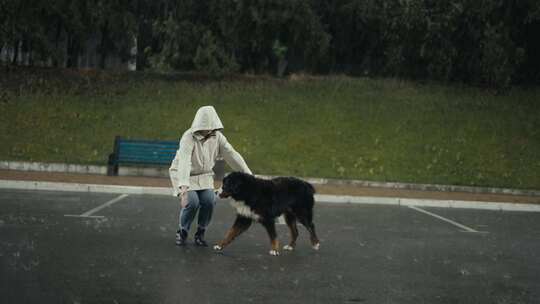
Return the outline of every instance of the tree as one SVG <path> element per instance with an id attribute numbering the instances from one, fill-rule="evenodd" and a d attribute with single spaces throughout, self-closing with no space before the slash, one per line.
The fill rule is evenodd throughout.
<path id="1" fill-rule="evenodd" d="M 105 69 L 108 56 L 112 53 L 118 56 L 124 61 L 131 59 L 131 49 L 134 45 L 135 37 L 137 33 L 136 8 L 131 1 L 125 0 L 102 0 L 97 2 L 94 11 L 95 24 L 91 25 L 96 27 L 100 34 L 100 41 L 98 47 L 98 52 L 100 56 L 99 66 Z"/>
<path id="2" fill-rule="evenodd" d="M 221 44 L 217 42 L 211 31 L 207 31 L 203 36 L 199 45 L 196 50 L 196 54 L 193 60 L 196 69 L 207 73 L 213 76 L 220 77 L 238 70 L 238 66 L 232 54 L 228 53 Z"/>
<path id="3" fill-rule="evenodd" d="M 257 1 L 239 0 L 219 1 L 215 0 L 210 2 L 210 14 L 215 21 L 211 23 L 212 29 L 218 39 L 222 39 L 224 47 L 232 51 L 244 71 L 254 71 L 259 72 L 274 71 L 278 65 L 279 59 L 275 54 L 274 46 L 276 41 L 288 50 L 282 55 L 297 69 L 317 70 L 327 54 L 330 39 L 312 6 L 310 1 L 302 0 L 261 0 Z"/>
<path id="4" fill-rule="evenodd" d="M 156 41 L 160 41 L 151 49 L 151 61 L 156 68 L 163 69 L 194 69 L 194 64 L 193 59 L 196 53 L 197 47 L 203 35 L 208 29 L 206 25 L 208 16 L 207 7 L 205 1 L 186 0 L 180 1 L 166 1 L 162 7 L 163 11 L 155 21 L 153 29 Z"/>

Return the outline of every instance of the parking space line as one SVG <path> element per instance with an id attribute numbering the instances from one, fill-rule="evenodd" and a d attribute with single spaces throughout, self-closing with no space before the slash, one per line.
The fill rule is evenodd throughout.
<path id="1" fill-rule="evenodd" d="M 479 233 L 488 233 L 486 232 L 481 232 L 456 222 L 438 215 L 425 210 L 414 206 L 408 206 L 408 207 L 417 211 L 431 216 L 451 224 L 465 230 L 464 232 Z"/>
<path id="2" fill-rule="evenodd" d="M 101 219 L 106 217 L 104 216 L 91 216 L 75 215 L 68 214 L 63 216 L 68 217 L 85 218 L 92 218 Z"/>
<path id="3" fill-rule="evenodd" d="M 64 215 L 67 217 L 75 217 L 96 218 L 103 218 L 103 216 L 93 216 L 91 215 L 105 208 L 110 206 L 115 203 L 129 196 L 127 195 L 129 194 L 123 194 L 99 206 L 81 214 L 82 215 Z"/>

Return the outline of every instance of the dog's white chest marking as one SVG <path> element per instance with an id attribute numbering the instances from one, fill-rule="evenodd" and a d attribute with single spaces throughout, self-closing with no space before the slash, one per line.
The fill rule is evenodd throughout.
<path id="1" fill-rule="evenodd" d="M 237 214 L 256 220 L 260 220 L 260 216 L 253 212 L 249 206 L 245 205 L 244 201 L 239 201 L 231 200 L 230 203 L 232 207 L 236 209 Z"/>

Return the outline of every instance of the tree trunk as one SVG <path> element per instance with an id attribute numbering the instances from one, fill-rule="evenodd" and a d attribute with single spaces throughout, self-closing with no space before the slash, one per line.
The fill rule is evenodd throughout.
<path id="1" fill-rule="evenodd" d="M 67 59 L 67 67 L 70 68 L 77 68 L 78 66 L 79 49 L 80 47 L 77 38 L 74 38 L 70 33 L 68 36 L 68 43 L 67 52 L 68 50 Z"/>
<path id="2" fill-rule="evenodd" d="M 283 77 L 287 67 L 288 63 L 288 61 L 287 60 L 283 58 L 279 58 L 277 66 L 277 77 L 281 78 L 282 77 Z"/>
<path id="3" fill-rule="evenodd" d="M 72 38 L 71 34 L 68 33 L 67 42 L 67 56 L 66 67 L 69 68 L 73 67 L 73 60 L 72 55 L 73 57 L 72 51 L 72 47 L 73 41 L 72 43 L 73 38 Z"/>
<path id="4" fill-rule="evenodd" d="M 146 46 L 146 37 L 145 32 L 146 34 L 145 28 L 147 24 L 145 20 L 145 15 L 144 11 L 145 7 L 143 7 L 143 1 L 139 0 L 137 3 L 137 9 L 136 13 L 137 19 L 137 26 L 136 43 L 137 47 L 136 64 L 136 70 L 143 70 L 146 65 L 146 57 L 144 53 L 144 50 Z"/>
<path id="5" fill-rule="evenodd" d="M 152 32 L 151 25 L 147 21 L 139 20 L 138 30 L 136 40 L 137 38 L 137 44 L 136 67 L 137 70 L 144 70 L 148 66 L 148 62 L 145 50 L 150 44 L 151 30 Z M 138 17 L 142 19 L 142 17 Z"/>
<path id="6" fill-rule="evenodd" d="M 32 42 L 29 42 L 27 48 L 28 46 L 28 54 L 27 52 L 28 60 L 28 65 L 30 66 L 34 66 L 34 58 L 33 53 Z"/>
<path id="7" fill-rule="evenodd" d="M 100 51 L 100 59 L 99 66 L 102 70 L 106 68 L 106 61 L 108 53 L 108 47 L 109 47 L 108 43 L 109 41 L 108 36 L 109 32 L 108 27 L 108 21 L 106 21 L 104 25 L 101 28 L 101 34 Z"/>
<path id="8" fill-rule="evenodd" d="M 14 45 L 14 53 L 12 61 L 12 64 L 16 64 L 18 59 L 19 53 L 19 41 L 17 40 Z"/>
<path id="9" fill-rule="evenodd" d="M 57 23 L 55 39 L 55 50 L 58 51 L 59 47 L 60 40 L 62 27 L 62 26 L 60 19 Z M 53 58 L 52 61 L 53 67 L 58 67 L 59 63 L 59 61 L 58 54 L 53 54 Z"/>
<path id="10" fill-rule="evenodd" d="M 26 34 L 25 35 L 24 33 L 23 38 L 21 45 L 21 65 L 26 66 L 30 65 L 29 64 L 29 60 L 30 54 L 31 49 L 30 40 Z"/>

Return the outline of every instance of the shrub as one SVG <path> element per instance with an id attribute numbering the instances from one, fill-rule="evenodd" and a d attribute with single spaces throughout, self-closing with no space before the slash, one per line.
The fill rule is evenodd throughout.
<path id="1" fill-rule="evenodd" d="M 207 31 L 203 36 L 199 45 L 196 50 L 196 54 L 193 60 L 195 67 L 199 71 L 206 72 L 212 76 L 221 77 L 226 74 L 238 71 L 238 65 L 235 60 L 233 55 L 227 53 L 227 52 L 216 40 L 211 31 Z"/>

